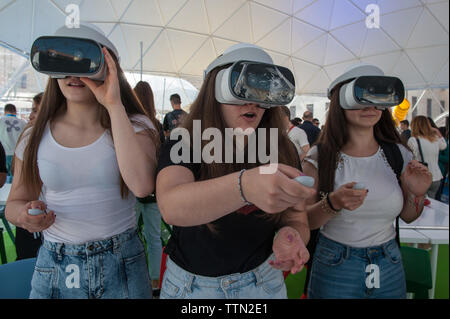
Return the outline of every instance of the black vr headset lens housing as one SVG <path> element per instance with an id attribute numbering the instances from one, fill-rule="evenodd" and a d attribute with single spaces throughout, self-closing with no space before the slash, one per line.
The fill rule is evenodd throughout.
<path id="1" fill-rule="evenodd" d="M 394 106 L 400 104 L 404 99 L 404 87 L 400 79 L 395 77 L 375 76 L 363 76 L 356 79 L 354 85 L 354 96 L 357 102 L 363 105 L 386 106 Z"/>
<path id="2" fill-rule="evenodd" d="M 87 77 L 91 77 L 102 71 L 104 64 L 104 58 L 101 46 L 97 42 L 87 39 L 66 37 L 50 36 L 37 38 L 32 46 L 30 58 L 33 67 L 39 72 L 47 74 L 52 77 L 59 78 L 65 78 L 66 76 Z"/>
<path id="3" fill-rule="evenodd" d="M 404 100 L 405 92 L 403 84 L 400 78 L 383 76 L 361 76 L 348 83 L 343 85 L 340 90 L 339 97 L 341 107 L 345 109 L 363 109 L 369 107 L 375 107 L 378 109 L 383 109 L 398 105 Z"/>
<path id="4" fill-rule="evenodd" d="M 241 100 L 258 103 L 262 106 L 268 105 L 272 106 L 285 105 L 290 103 L 295 96 L 295 81 L 292 72 L 287 68 L 271 64 L 257 63 L 249 61 L 238 61 L 233 64 L 230 69 L 229 84 L 229 90 L 234 97 Z"/>

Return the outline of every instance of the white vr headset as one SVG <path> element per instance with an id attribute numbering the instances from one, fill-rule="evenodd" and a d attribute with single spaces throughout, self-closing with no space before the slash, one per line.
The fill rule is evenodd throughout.
<path id="1" fill-rule="evenodd" d="M 82 25 L 78 28 L 72 28 L 62 27 L 56 31 L 55 36 L 48 36 L 40 37 L 34 41 L 30 55 L 30 60 L 33 66 L 38 72 L 46 74 L 53 78 L 64 78 L 68 76 L 81 77 L 85 77 L 100 81 L 105 81 L 107 68 L 102 48 L 104 46 L 111 50 L 119 60 L 119 53 L 115 46 L 107 38 L 101 30 L 92 25 Z"/>
<path id="2" fill-rule="evenodd" d="M 339 95 L 339 101 L 342 108 L 347 109 L 361 109 L 374 106 L 378 109 L 383 109 L 398 105 L 404 100 L 405 90 L 402 81 L 398 78 L 385 76 L 383 71 L 379 68 L 375 66 L 367 64 L 359 64 L 349 68 L 347 71 L 332 82 L 328 90 L 328 98 L 331 99 L 332 92 L 338 84 L 349 81 L 340 88 Z"/>
<path id="3" fill-rule="evenodd" d="M 294 77 L 291 71 L 285 67 L 274 65 L 270 56 L 262 49 L 254 45 L 243 43 L 232 46 L 228 49 L 220 56 L 208 66 L 204 73 L 205 78 L 210 71 L 216 68 L 224 65 L 231 64 L 231 66 L 218 72 L 215 82 L 215 95 L 216 99 L 219 103 L 236 105 L 242 105 L 250 103 L 257 103 L 261 107 L 266 108 L 289 104 L 295 96 L 295 82 Z"/>

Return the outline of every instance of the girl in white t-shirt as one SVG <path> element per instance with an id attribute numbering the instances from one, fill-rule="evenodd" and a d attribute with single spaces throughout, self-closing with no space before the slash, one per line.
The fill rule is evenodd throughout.
<path id="1" fill-rule="evenodd" d="M 373 106 L 355 110 L 342 109 L 340 102 L 340 87 L 349 82 L 342 82 L 331 91 L 331 102 L 325 127 L 318 142 L 319 146 L 312 147 L 303 164 L 304 172 L 308 175 L 315 177 L 316 182 L 315 186 L 322 198 L 318 195 L 314 202 L 307 210 L 310 228 L 320 230 L 312 262 L 311 273 L 307 294 L 308 298 L 406 298 L 406 286 L 400 251 L 397 243 L 394 222 L 398 215 L 407 223 L 412 222 L 420 216 L 426 191 L 431 182 L 431 175 L 425 166 L 413 160 L 411 152 L 403 145 L 393 123 L 391 114 L 388 109 L 379 110 Z M 403 165 L 400 188 L 397 178 L 384 153 L 381 144 L 397 145 L 403 159 Z M 365 189 L 357 190 L 352 187 L 357 183 L 364 183 Z"/>
<path id="2" fill-rule="evenodd" d="M 32 288 L 30 298 L 151 298 L 151 288 L 147 270 L 144 248 L 137 234 L 134 208 L 135 196 L 144 197 L 152 193 L 155 185 L 154 176 L 158 138 L 154 125 L 131 89 L 112 49 L 103 47 L 103 51 L 108 70 L 105 82 L 97 82 L 87 78 L 67 77 L 63 79 L 49 79 L 38 116 L 33 125 L 24 134 L 16 150 L 15 177 L 6 206 L 6 215 L 9 221 L 31 232 L 43 232 L 44 240 L 39 252 L 31 284 Z M 27 211 L 32 208 L 47 210 L 46 214 L 31 216 Z M 77 37 L 77 29 L 72 30 Z"/>

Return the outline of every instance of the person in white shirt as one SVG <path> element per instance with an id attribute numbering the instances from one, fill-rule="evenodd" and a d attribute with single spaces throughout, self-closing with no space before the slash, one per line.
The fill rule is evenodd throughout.
<path id="1" fill-rule="evenodd" d="M 31 232 L 43 232 L 44 240 L 39 251 L 31 284 L 30 298 L 93 298 L 97 299 L 152 298 L 152 292 L 143 243 L 139 239 L 134 210 L 135 196 L 144 197 L 151 194 L 155 187 L 156 149 L 159 144 L 158 134 L 151 119 L 133 92 L 118 62 L 117 51 L 99 31 L 84 26 L 79 29 L 70 29 L 74 36 L 84 38 L 93 33 L 105 38 L 102 50 L 107 68 L 106 78 L 104 82 L 70 76 L 60 79 L 50 78 L 40 107 L 39 114 L 31 128 L 26 130 L 16 149 L 15 175 L 6 207 L 6 217 L 10 222 Z M 47 212 L 36 216 L 29 214 L 28 209 L 40 209 Z M 84 32 L 82 37 L 77 32 Z"/>
<path id="2" fill-rule="evenodd" d="M 306 297 L 314 299 L 330 298 L 334 299 L 379 298 L 387 299 L 406 298 L 406 283 L 399 246 L 396 241 L 396 233 L 394 222 L 398 216 L 408 224 L 418 218 L 422 212 L 425 193 L 431 183 L 431 175 L 427 168 L 416 161 L 412 160 L 412 154 L 404 145 L 394 125 L 388 108 L 381 108 L 370 105 L 343 109 L 339 95 L 347 88 L 340 88 L 354 80 L 349 71 L 348 78 L 329 89 L 330 105 L 325 127 L 316 146 L 312 147 L 303 163 L 304 173 L 315 178 L 315 185 L 317 196 L 307 209 L 309 223 L 311 230 L 320 229 L 312 259 L 311 273 Z M 399 170 L 401 186 L 384 150 L 397 150 L 403 161 L 403 166 Z M 358 182 L 362 188 L 353 189 Z M 370 277 L 371 272 L 376 272 L 376 277 Z"/>
<path id="3" fill-rule="evenodd" d="M 408 141 L 408 146 L 413 150 L 414 158 L 418 161 L 426 163 L 432 175 L 432 183 L 427 192 L 428 196 L 434 199 L 437 191 L 438 191 L 442 177 L 443 177 L 438 164 L 439 158 L 439 151 L 444 150 L 448 146 L 444 138 L 438 129 L 434 128 L 430 125 L 429 120 L 424 116 L 416 116 L 411 123 L 411 136 Z M 419 143 L 422 150 L 422 155 L 420 151 Z"/>
<path id="4" fill-rule="evenodd" d="M 298 127 L 293 125 L 290 120 L 290 109 L 286 106 L 280 106 L 284 113 L 285 114 L 284 119 L 287 134 L 290 139 L 294 144 L 297 150 L 300 160 L 302 161 L 308 152 L 310 148 L 308 141 L 307 136 L 304 130 Z"/>
<path id="5" fill-rule="evenodd" d="M 5 149 L 7 170 L 8 170 L 8 182 L 11 182 L 11 178 L 12 174 L 11 169 L 12 161 L 17 141 L 27 123 L 23 120 L 17 117 L 17 111 L 15 105 L 11 104 L 7 104 L 4 108 L 4 116 L 0 118 L 0 141 Z"/>

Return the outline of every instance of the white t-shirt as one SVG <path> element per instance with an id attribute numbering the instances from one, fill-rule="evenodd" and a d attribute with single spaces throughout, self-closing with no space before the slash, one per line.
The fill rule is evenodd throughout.
<path id="1" fill-rule="evenodd" d="M 358 209 L 351 211 L 343 209 L 339 214 L 328 221 L 321 229 L 321 233 L 328 238 L 348 246 L 359 247 L 368 247 L 380 245 L 387 242 L 395 237 L 394 219 L 400 214 L 403 207 L 403 195 L 395 174 L 385 157 L 384 153 L 380 147 L 374 155 L 367 157 L 353 157 L 342 153 L 336 170 L 334 191 L 344 184 L 352 182 L 363 182 L 369 191 L 364 202 Z M 402 173 L 412 158 L 412 154 L 402 145 L 398 145 L 404 160 Z M 305 159 L 317 168 L 317 147 L 313 146 Z"/>
<path id="2" fill-rule="evenodd" d="M 289 130 L 288 131 L 288 135 L 290 139 L 294 144 L 296 148 L 299 155 L 299 156 L 303 154 L 302 147 L 309 145 L 309 144 L 306 133 L 303 129 L 302 129 L 298 127 L 294 126 Z"/>
<path id="3" fill-rule="evenodd" d="M 10 156 L 14 155 L 14 150 L 16 146 L 17 141 L 19 137 L 27 123 L 21 119 L 14 116 L 5 116 L 0 118 L 0 140 L 5 150 L 6 156 Z"/>
<path id="4" fill-rule="evenodd" d="M 440 169 L 438 165 L 439 155 L 439 151 L 445 149 L 447 145 L 445 140 L 443 137 L 431 142 L 427 139 L 419 137 L 424 158 L 423 161 L 428 163 L 428 168 L 432 175 L 432 182 L 440 181 L 443 177 Z M 412 137 L 408 141 L 408 146 L 413 150 L 414 158 L 415 160 L 422 161 L 416 138 Z"/>
<path id="5" fill-rule="evenodd" d="M 135 210 L 134 211 L 135 197 L 130 191 L 128 198 L 122 199 L 120 191 L 120 172 L 112 139 L 109 131 L 105 131 L 96 141 L 89 145 L 77 148 L 68 148 L 60 145 L 53 137 L 48 123 L 39 146 L 38 155 L 38 167 L 43 186 L 40 199 L 47 204 L 47 211 L 53 210 L 56 215 L 55 223 L 43 232 L 45 239 L 52 242 L 59 242 L 71 244 L 81 244 L 86 242 L 106 239 L 130 229 L 136 225 Z M 24 137 L 17 146 L 16 153 L 17 157 L 22 160 L 28 138 Z M 132 118 L 144 124 L 149 128 L 154 129 L 154 126 L 148 118 L 142 115 L 138 115 Z M 138 126 L 133 123 L 135 133 L 144 130 L 143 126 Z"/>

